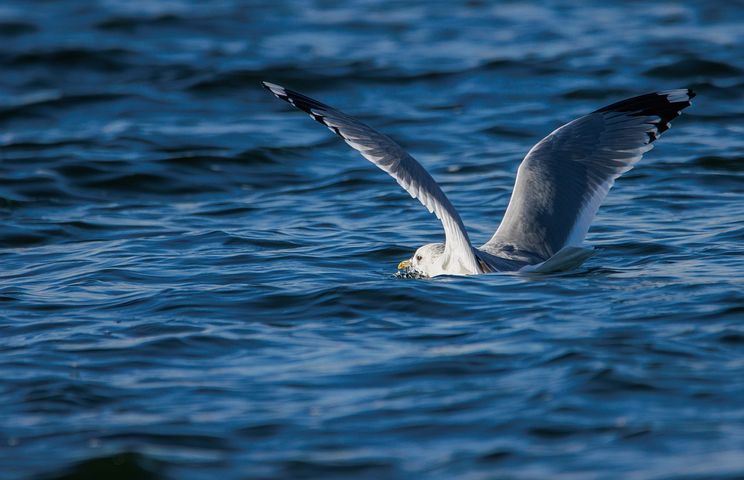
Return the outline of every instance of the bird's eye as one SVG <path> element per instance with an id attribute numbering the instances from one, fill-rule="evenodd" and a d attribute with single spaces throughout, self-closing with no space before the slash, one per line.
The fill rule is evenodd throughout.
<path id="1" fill-rule="evenodd" d="M 417 261 L 421 261 L 422 260 L 422 256 L 421 255 L 417 255 L 416 258 Z"/>

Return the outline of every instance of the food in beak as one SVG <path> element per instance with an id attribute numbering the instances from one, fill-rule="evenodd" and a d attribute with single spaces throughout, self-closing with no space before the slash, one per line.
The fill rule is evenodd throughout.
<path id="1" fill-rule="evenodd" d="M 402 270 L 407 269 L 411 267 L 411 260 L 404 260 L 399 263 L 397 268 L 399 269 L 397 270 Z"/>

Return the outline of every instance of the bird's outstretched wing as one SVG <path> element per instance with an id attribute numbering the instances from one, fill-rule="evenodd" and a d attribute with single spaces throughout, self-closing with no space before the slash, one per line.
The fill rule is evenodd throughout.
<path id="1" fill-rule="evenodd" d="M 557 129 L 532 148 L 519 166 L 511 199 L 503 219 L 493 237 L 481 248 L 490 252 L 514 250 L 525 252 L 547 259 L 566 246 L 577 246 L 581 244 L 600 205 L 617 177 L 631 169 L 652 146 L 652 142 L 670 126 L 669 122 L 677 117 L 696 94 L 689 89 L 676 89 L 638 96 L 615 103 L 573 121 Z"/>
<path id="2" fill-rule="evenodd" d="M 313 119 L 327 127 L 371 162 L 394 178 L 412 197 L 416 198 L 431 212 L 441 220 L 445 233 L 445 247 L 451 262 L 459 262 L 464 268 L 473 273 L 480 273 L 473 249 L 462 221 L 458 213 L 439 186 L 422 165 L 413 158 L 391 139 L 359 121 L 329 106 L 296 92 L 274 84 L 263 82 L 264 86 L 276 96 L 310 115 Z"/>

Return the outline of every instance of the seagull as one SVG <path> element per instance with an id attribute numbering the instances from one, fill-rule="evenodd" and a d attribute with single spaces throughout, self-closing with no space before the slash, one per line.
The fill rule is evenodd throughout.
<path id="1" fill-rule="evenodd" d="M 262 82 L 263 86 L 280 99 L 309 114 L 311 118 L 327 127 L 368 160 L 394 178 L 401 187 L 418 200 L 442 222 L 445 242 L 428 244 L 417 249 L 412 257 L 399 263 L 398 270 L 413 276 L 432 277 L 443 275 L 471 275 L 495 272 L 551 272 L 579 266 L 593 251 L 581 245 L 597 210 L 617 178 L 635 165 L 682 110 L 690 106 L 695 93 L 690 89 L 674 89 L 645 94 L 620 101 L 594 111 L 558 128 L 531 148 L 519 166 L 511 198 L 499 227 L 487 243 L 477 248 L 473 246 L 460 216 L 440 187 L 422 165 L 390 138 L 345 113 L 297 92 L 272 83 Z"/>

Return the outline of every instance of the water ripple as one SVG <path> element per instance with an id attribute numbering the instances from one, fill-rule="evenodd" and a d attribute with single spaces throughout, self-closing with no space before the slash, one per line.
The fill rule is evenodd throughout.
<path id="1" fill-rule="evenodd" d="M 10 479 L 135 478 L 569 478 L 738 478 L 744 475 L 742 397 L 744 235 L 741 11 L 724 2 L 578 4 L 462 1 L 444 7 L 388 1 L 292 2 L 60 2 L 31 3 L 12 0 L 0 7 L 0 124 L 0 363 L 0 471 Z M 397 274 L 395 266 L 422 244 L 441 240 L 441 225 L 389 179 L 323 129 L 269 95 L 259 86 L 262 79 L 286 84 L 358 116 L 393 137 L 425 165 L 460 211 L 475 243 L 489 239 L 506 208 L 518 163 L 533 144 L 561 124 L 613 101 L 639 93 L 688 86 L 699 92 L 694 104 L 635 169 L 621 178 L 600 210 L 588 238 L 597 251 L 583 266 L 569 272 L 424 279 Z"/>

